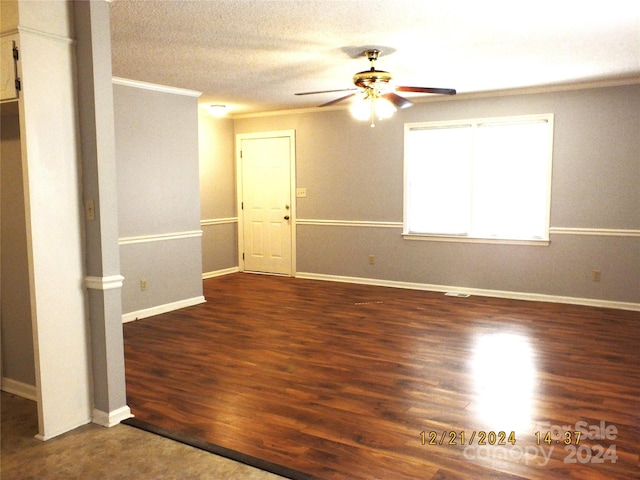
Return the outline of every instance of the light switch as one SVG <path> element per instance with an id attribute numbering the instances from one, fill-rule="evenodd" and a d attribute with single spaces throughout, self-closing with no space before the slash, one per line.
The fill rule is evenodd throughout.
<path id="1" fill-rule="evenodd" d="M 307 196 L 306 188 L 302 187 L 300 188 L 296 188 L 296 197 L 299 198 L 303 198 Z"/>
<path id="2" fill-rule="evenodd" d="M 94 200 L 86 200 L 85 205 L 85 217 L 87 221 L 94 221 L 95 219 L 95 207 Z"/>

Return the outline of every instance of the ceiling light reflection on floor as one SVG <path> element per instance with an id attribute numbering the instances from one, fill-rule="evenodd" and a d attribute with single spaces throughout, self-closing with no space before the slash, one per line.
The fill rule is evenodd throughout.
<path id="1" fill-rule="evenodd" d="M 532 409 L 536 372 L 533 350 L 527 338 L 521 335 L 501 333 L 483 335 L 477 340 L 472 361 L 472 368 L 478 396 L 476 406 L 480 419 L 491 431 L 515 431 L 524 429 L 531 425 L 532 418 Z"/>

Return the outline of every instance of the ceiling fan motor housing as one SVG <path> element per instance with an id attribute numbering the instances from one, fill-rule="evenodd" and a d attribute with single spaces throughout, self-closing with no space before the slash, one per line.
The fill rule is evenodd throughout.
<path id="1" fill-rule="evenodd" d="M 389 72 L 377 70 L 375 68 L 375 63 L 382 52 L 377 49 L 371 49 L 363 52 L 370 62 L 371 66 L 370 70 L 359 72 L 354 75 L 353 79 L 353 83 L 358 87 L 366 89 L 375 89 L 379 91 L 391 81 L 392 77 Z"/>
<path id="2" fill-rule="evenodd" d="M 397 108 L 406 108 L 412 105 L 410 101 L 395 93 L 396 92 L 407 92 L 431 94 L 456 95 L 456 89 L 426 87 L 404 86 L 391 86 L 392 75 L 387 71 L 376 70 L 375 63 L 382 51 L 374 48 L 363 52 L 370 62 L 370 69 L 356 73 L 353 77 L 353 83 L 359 88 L 365 99 L 375 100 L 383 97 Z M 296 95 L 304 95 L 357 90 L 353 88 L 330 90 L 296 93 Z M 321 107 L 330 106 L 353 97 L 357 93 L 351 93 L 321 105 Z"/>
<path id="3" fill-rule="evenodd" d="M 372 68 L 372 69 L 356 73 L 353 78 L 353 82 L 357 87 L 364 88 L 375 88 L 380 89 L 385 86 L 391 81 L 392 77 L 389 72 L 376 70 Z"/>

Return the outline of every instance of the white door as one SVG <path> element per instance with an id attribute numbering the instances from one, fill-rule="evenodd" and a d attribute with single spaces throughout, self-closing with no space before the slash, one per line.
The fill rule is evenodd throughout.
<path id="1" fill-rule="evenodd" d="M 289 275 L 293 273 L 292 259 L 293 231 L 292 179 L 293 161 L 293 133 L 278 135 L 272 136 L 245 138 L 239 134 L 241 182 L 240 186 L 241 232 L 241 250 L 245 271 Z"/>

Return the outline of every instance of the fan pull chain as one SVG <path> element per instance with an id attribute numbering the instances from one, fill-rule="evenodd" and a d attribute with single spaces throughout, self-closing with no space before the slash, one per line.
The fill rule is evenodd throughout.
<path id="1" fill-rule="evenodd" d="M 370 124 L 371 128 L 375 128 L 375 101 L 374 97 L 369 98 L 370 106 L 370 118 L 371 122 Z"/>

